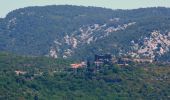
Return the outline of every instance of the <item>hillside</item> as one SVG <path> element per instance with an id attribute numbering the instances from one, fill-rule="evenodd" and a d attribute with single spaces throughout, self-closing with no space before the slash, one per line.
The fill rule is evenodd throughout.
<path id="1" fill-rule="evenodd" d="M 70 61 L 59 59 L 54 60 L 49 58 L 41 57 L 34 57 L 20 56 L 14 55 L 7 53 L 0 53 L 0 97 L 1 100 L 45 100 L 88 100 L 97 100 L 101 99 L 108 100 L 131 100 L 137 98 L 141 100 L 153 100 L 157 99 L 168 100 L 170 97 L 170 85 L 169 87 L 170 82 L 169 77 L 170 79 L 169 72 L 170 72 L 169 65 L 164 65 L 146 64 L 140 65 L 136 64 L 132 64 L 126 67 L 115 65 L 109 66 L 107 65 L 99 67 L 101 68 L 96 72 L 91 71 L 91 69 L 96 68 L 92 65 L 86 68 L 82 68 L 75 70 L 70 68 L 69 64 L 73 61 Z"/>
<path id="2" fill-rule="evenodd" d="M 170 30 L 170 9 L 161 7 L 155 8 L 145 8 L 130 10 L 115 10 L 100 8 L 91 7 L 71 6 L 61 6 L 56 6 L 34 7 L 29 7 L 15 10 L 9 13 L 4 19 L 0 19 L 0 51 L 6 51 L 22 55 L 45 56 L 51 56 L 55 58 L 59 58 L 84 59 L 91 58 L 96 53 L 110 53 L 116 56 L 126 56 L 133 55 L 133 57 L 143 57 L 150 58 L 154 60 L 170 60 L 169 56 L 170 38 L 169 34 Z M 151 36 L 155 32 L 160 36 Z M 150 43 L 148 46 L 145 42 Z M 167 41 L 161 41 L 165 39 Z"/>

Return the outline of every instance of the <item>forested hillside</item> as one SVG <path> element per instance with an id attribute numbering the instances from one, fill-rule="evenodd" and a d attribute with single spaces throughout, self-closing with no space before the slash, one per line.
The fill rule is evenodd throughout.
<path id="1" fill-rule="evenodd" d="M 63 5 L 51 5 L 53 6 L 29 7 L 17 9 L 11 12 L 4 18 L 0 18 L 0 100 L 137 100 L 170 100 L 170 70 L 169 66 L 170 58 L 170 8 L 159 7 L 135 9 L 131 10 L 115 10 L 103 8 Z"/>
<path id="2" fill-rule="evenodd" d="M 4 18 L 0 20 L 0 51 L 6 51 L 11 52 L 22 55 L 45 56 L 51 56 L 55 58 L 66 58 L 85 59 L 92 56 L 96 53 L 110 53 L 116 56 L 129 55 L 132 53 L 137 52 L 136 56 L 144 56 L 160 60 L 166 58 L 166 60 L 169 60 L 169 41 L 170 41 L 168 33 L 170 32 L 170 9 L 161 7 L 155 8 L 145 8 L 130 10 L 115 10 L 100 8 L 90 7 L 72 6 L 64 5 L 62 6 L 56 6 L 34 7 L 29 7 L 15 10 L 11 12 Z M 158 41 L 153 44 L 144 45 L 145 38 L 149 42 L 155 39 Z M 151 34 L 155 32 L 164 36 L 158 36 L 154 38 Z M 155 47 L 143 50 L 142 48 L 149 47 L 152 45 Z M 134 51 L 134 44 L 139 46 Z M 167 41 L 160 42 L 163 37 Z M 144 51 L 141 53 L 140 51 Z"/>

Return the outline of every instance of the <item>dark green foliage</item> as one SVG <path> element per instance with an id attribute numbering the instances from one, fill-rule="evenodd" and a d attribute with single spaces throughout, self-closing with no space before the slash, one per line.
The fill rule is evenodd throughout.
<path id="1" fill-rule="evenodd" d="M 107 53 L 109 52 L 116 55 L 120 49 L 124 49 L 126 53 L 129 49 L 130 42 L 133 38 L 133 40 L 137 40 L 141 37 L 147 36 L 151 32 L 154 30 L 158 30 L 163 31 L 162 33 L 169 31 L 170 27 L 170 9 L 161 7 L 155 8 L 144 8 L 132 10 L 115 10 L 100 8 L 90 7 L 72 6 L 65 5 L 61 6 L 56 6 L 34 7 L 29 7 L 15 10 L 9 13 L 4 19 L 0 19 L 0 50 L 13 52 L 14 53 L 28 55 L 45 55 L 49 53 L 50 47 L 54 46 L 54 39 L 61 39 L 67 34 L 69 35 L 74 33 L 72 32 L 79 30 L 79 28 L 88 25 L 98 24 L 102 25 L 102 24 L 106 23 L 110 25 L 115 25 L 123 24 L 131 22 L 136 22 L 136 24 L 130 27 L 123 31 L 114 32 L 108 37 L 106 37 L 88 45 L 83 45 L 75 49 L 76 53 L 71 56 L 78 59 L 80 58 L 92 55 L 96 53 Z M 113 24 L 108 21 L 112 18 L 120 18 L 120 22 Z M 62 53 L 64 52 L 65 45 L 60 48 Z M 97 34 L 99 35 L 102 33 L 100 32 Z"/>
<path id="2" fill-rule="evenodd" d="M 98 40 L 94 43 L 88 45 L 84 45 L 76 49 L 73 58 L 88 58 L 89 56 L 88 68 L 70 69 L 70 65 L 71 61 L 60 59 L 52 59 L 44 57 L 35 57 L 19 56 L 7 53 L 0 53 L 0 100 L 134 100 L 138 99 L 141 100 L 145 99 L 150 100 L 168 100 L 170 96 L 169 66 L 162 64 L 154 65 L 156 64 L 146 64 L 140 65 L 133 63 L 128 66 L 108 65 L 101 66 L 98 68 L 94 67 L 92 60 L 92 55 L 96 53 L 107 53 L 109 52 L 116 55 L 122 47 L 126 51 L 130 50 L 129 44 L 132 39 L 137 40 L 142 36 L 146 36 L 154 30 L 159 30 L 163 32 L 170 31 L 170 8 L 145 8 L 133 10 L 114 10 L 90 7 L 66 6 L 47 6 L 45 7 L 31 7 L 15 10 L 8 14 L 5 19 L 0 19 L 0 50 L 13 52 L 19 54 L 41 56 L 48 54 L 50 48 L 53 44 L 54 39 L 63 38 L 66 33 L 70 34 L 81 27 L 86 25 L 99 24 L 101 25 L 105 23 L 112 25 L 112 23 L 108 23 L 109 18 L 121 18 L 120 22 L 113 25 L 128 23 L 129 22 L 136 22 L 136 24 L 124 30 L 112 33 L 109 37 Z M 170 59 L 169 52 L 161 58 L 163 61 Z M 17 70 L 27 72 L 24 74 L 16 75 L 15 71 L 19 71 Z M 12 20 L 16 18 L 15 23 Z M 100 31 L 97 35 L 101 35 Z M 98 50 L 102 48 L 102 52 Z M 9 22 L 11 23 L 9 27 Z"/>
<path id="3" fill-rule="evenodd" d="M 7 15 L 5 19 L 3 19 L 6 32 L 2 35 L 7 35 L 7 37 L 11 39 L 9 40 L 5 40 L 8 41 L 6 49 L 7 51 L 11 50 L 10 51 L 21 54 L 42 55 L 43 55 L 47 54 L 50 48 L 53 44 L 54 39 L 61 38 L 67 33 L 69 34 L 74 31 L 79 29 L 80 26 L 97 23 L 103 23 L 110 18 L 111 18 L 112 14 L 112 10 L 97 8 L 90 7 L 90 8 L 74 6 L 48 6 L 46 7 L 32 7 L 21 9 L 20 9 L 13 11 Z M 15 19 L 16 17 L 16 25 L 14 24 L 9 26 L 8 28 L 9 22 L 10 20 Z M 12 39 L 17 39 L 14 41 L 10 40 Z M 31 50 L 27 49 L 31 47 Z"/>
<path id="4" fill-rule="evenodd" d="M 69 68 L 70 61 L 59 59 L 55 59 L 57 60 L 41 57 L 28 57 L 18 56 L 6 53 L 0 53 L 0 99 L 5 100 L 16 100 L 20 99 L 25 100 L 118 100 L 149 99 L 149 100 L 162 99 L 164 100 L 169 99 L 170 90 L 169 92 L 169 83 L 170 81 L 166 78 L 170 77 L 168 73 L 169 73 L 169 66 L 158 66 L 153 64 L 151 65 L 147 64 L 143 65 L 139 65 L 135 64 L 127 66 L 109 65 L 100 66 L 99 71 L 89 71 L 88 68 L 94 70 L 94 65 L 92 64 L 87 68 L 82 68 L 75 70 Z M 27 71 L 27 73 L 23 75 L 22 74 L 18 75 L 15 74 L 15 70 Z"/>

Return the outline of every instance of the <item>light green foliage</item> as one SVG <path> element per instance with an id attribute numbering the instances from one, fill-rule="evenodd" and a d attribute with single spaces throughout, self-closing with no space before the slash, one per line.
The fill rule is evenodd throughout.
<path id="1" fill-rule="evenodd" d="M 169 98 L 170 91 L 169 90 L 169 85 L 170 81 L 165 77 L 169 77 L 169 66 L 162 65 L 162 66 L 153 65 L 151 66 L 146 64 L 142 65 L 134 64 L 135 65 L 123 66 L 112 65 L 110 66 L 106 65 L 100 67 L 98 71 L 94 72 L 90 70 L 96 68 L 92 65 L 89 70 L 89 68 L 85 69 L 83 68 L 75 70 L 71 70 L 69 64 L 72 62 L 60 59 L 56 59 L 56 60 L 48 58 L 40 57 L 28 57 L 18 56 L 6 53 L 0 53 L 0 99 L 5 100 L 14 100 L 19 99 L 26 100 L 30 99 L 51 100 L 101 100 L 128 100 L 138 99 L 140 100 L 147 99 L 152 100 L 159 99 L 163 99 L 165 100 Z M 27 71 L 27 73 L 23 75 L 15 75 L 15 70 Z"/>

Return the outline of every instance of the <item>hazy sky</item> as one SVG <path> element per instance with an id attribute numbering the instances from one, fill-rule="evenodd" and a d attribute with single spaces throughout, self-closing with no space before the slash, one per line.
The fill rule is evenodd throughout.
<path id="1" fill-rule="evenodd" d="M 18 8 L 21 8 L 31 6 L 36 6 L 53 5 L 63 5 L 65 4 L 76 5 L 93 6 L 102 7 L 116 9 L 129 9 L 145 7 L 155 7 L 157 6 L 170 7 L 170 0 L 0 0 L 0 17 L 5 17 L 5 15 L 9 12 Z"/>

